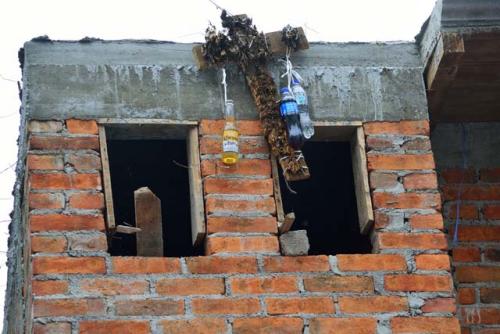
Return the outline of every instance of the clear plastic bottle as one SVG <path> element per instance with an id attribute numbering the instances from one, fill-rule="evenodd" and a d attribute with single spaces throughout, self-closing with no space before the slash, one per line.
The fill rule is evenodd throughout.
<path id="1" fill-rule="evenodd" d="M 300 119 L 298 106 L 296 101 L 287 87 L 285 87 L 280 90 L 281 97 L 280 110 L 280 114 L 286 123 L 288 136 L 288 142 L 291 147 L 296 150 L 300 150 L 303 145 L 304 141 L 302 130 L 300 124 Z"/>
<path id="2" fill-rule="evenodd" d="M 232 100 L 227 100 L 225 106 L 225 124 L 223 133 L 222 148 L 222 162 L 227 165 L 233 165 L 238 162 L 239 154 L 239 147 L 238 143 L 239 139 L 239 132 L 236 127 L 235 121 L 235 117 L 234 104 Z"/>
<path id="3" fill-rule="evenodd" d="M 314 127 L 309 115 L 308 106 L 308 101 L 306 92 L 300 84 L 299 80 L 292 78 L 292 84 L 291 88 L 297 103 L 300 115 L 300 122 L 304 138 L 307 139 L 311 138 L 314 134 Z"/>

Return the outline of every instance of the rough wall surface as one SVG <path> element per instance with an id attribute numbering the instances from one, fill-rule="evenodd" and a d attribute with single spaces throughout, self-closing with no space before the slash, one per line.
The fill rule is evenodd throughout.
<path id="1" fill-rule="evenodd" d="M 25 107 L 30 117 L 36 119 L 67 118 L 95 118 L 110 117 L 133 118 L 139 117 L 190 120 L 222 118 L 222 91 L 215 70 L 198 71 L 192 58 L 192 44 L 183 44 L 137 41 L 123 41 L 113 42 L 97 41 L 90 43 L 66 42 L 29 42 L 25 44 L 25 75 L 27 79 Z M 416 45 L 412 43 L 389 44 L 375 43 L 332 44 L 312 44 L 308 52 L 297 52 L 292 58 L 294 65 L 303 77 L 310 97 L 312 117 L 317 120 L 382 120 L 427 119 L 427 106 L 422 75 L 423 69 Z M 243 77 L 234 67 L 228 69 L 229 96 L 238 102 L 237 111 L 239 119 L 256 119 L 257 113 Z M 270 68 L 277 83 L 284 68 L 273 63 Z"/>
<path id="2" fill-rule="evenodd" d="M 500 325 L 500 181 L 500 123 L 466 123 L 463 127 L 459 124 L 438 124 L 433 132 L 432 142 L 437 162 L 440 188 L 442 193 L 445 223 L 453 256 L 454 280 L 457 291 L 458 314 L 460 318 L 464 334 L 473 334 L 500 333 Z M 457 214 L 457 206 L 460 202 L 458 214 L 459 222 L 456 241 L 453 241 Z"/>
<path id="3" fill-rule="evenodd" d="M 236 170 L 219 170 L 216 161 L 221 121 L 202 121 L 200 125 L 200 144 L 208 226 L 207 256 L 186 258 L 111 257 L 107 251 L 104 231 L 102 188 L 95 121 L 31 121 L 30 148 L 28 159 L 30 194 L 30 215 L 33 310 L 33 326 L 35 334 L 116 333 L 343 333 L 347 334 L 396 333 L 460 333 L 458 322 L 454 315 L 455 307 L 446 238 L 442 231 L 441 205 L 429 142 L 427 121 L 373 122 L 364 124 L 373 201 L 376 213 L 374 240 L 375 254 L 285 257 L 280 256 L 276 236 L 275 209 L 268 184 L 270 175 L 268 154 L 265 145 L 249 144 L 245 150 L 245 141 L 260 143 L 261 130 L 257 122 L 242 123 L 244 158 Z M 231 182 L 243 183 L 235 194 Z M 227 219 L 227 210 L 232 211 L 233 216 Z"/>

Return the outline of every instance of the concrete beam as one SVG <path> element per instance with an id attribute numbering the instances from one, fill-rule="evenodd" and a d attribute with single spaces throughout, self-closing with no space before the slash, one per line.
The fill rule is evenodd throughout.
<path id="1" fill-rule="evenodd" d="M 160 42 L 120 41 L 109 42 L 97 41 L 90 43 L 66 42 L 28 42 L 25 46 L 24 80 L 26 92 L 25 108 L 30 119 L 69 118 L 159 118 L 181 120 L 215 119 L 222 118 L 222 93 L 215 70 L 198 71 L 191 56 L 192 44 L 179 44 Z M 311 44 L 310 50 L 297 52 L 292 59 L 296 68 L 304 78 L 306 88 L 310 97 L 312 118 L 316 120 L 382 120 L 427 119 L 427 107 L 422 74 L 423 70 L 417 48 L 413 43 L 386 44 L 380 43 L 329 44 Z M 245 119 L 257 119 L 257 113 L 254 104 L 246 87 L 243 76 L 234 67 L 228 69 L 229 96 L 236 101 L 238 117 Z M 270 69 L 277 83 L 282 70 L 280 64 L 272 63 Z"/>

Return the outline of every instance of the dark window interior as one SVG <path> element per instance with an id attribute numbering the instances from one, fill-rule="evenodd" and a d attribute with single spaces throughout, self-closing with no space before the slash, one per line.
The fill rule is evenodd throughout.
<path id="1" fill-rule="evenodd" d="M 148 187 L 161 201 L 163 229 L 164 251 L 165 256 L 177 257 L 198 255 L 202 254 L 202 249 L 192 247 L 190 215 L 190 193 L 188 169 L 182 166 L 187 164 L 186 140 L 108 140 L 108 149 L 116 225 L 126 223 L 135 226 L 134 191 L 141 187 Z M 117 233 L 110 237 L 110 255 L 132 256 L 136 255 L 136 244 L 135 235 Z"/>
<path id="2" fill-rule="evenodd" d="M 311 175 L 310 179 L 302 181 L 291 182 L 290 187 L 298 194 L 293 194 L 288 189 L 280 172 L 280 184 L 284 209 L 285 213 L 294 212 L 296 218 L 291 230 L 307 230 L 310 246 L 309 255 L 327 254 L 332 255 L 336 254 L 371 253 L 371 245 L 369 237 L 360 234 L 359 229 L 350 147 L 350 142 L 321 142 L 307 141 L 302 150 L 306 159 Z"/>

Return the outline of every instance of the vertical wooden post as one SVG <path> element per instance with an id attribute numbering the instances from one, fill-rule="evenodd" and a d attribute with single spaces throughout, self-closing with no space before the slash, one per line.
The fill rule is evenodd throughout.
<path id="1" fill-rule="evenodd" d="M 137 250 L 137 256 L 164 256 L 164 251 L 162 227 L 161 202 L 160 200 L 148 187 L 143 187 L 134 191 L 135 217 L 136 227 L 142 230 L 136 234 Z"/>
<path id="2" fill-rule="evenodd" d="M 194 246 L 198 245 L 204 240 L 206 232 L 205 221 L 205 215 L 202 182 L 200 168 L 200 154 L 199 150 L 198 127 L 193 127 L 188 130 L 187 141 L 187 152 L 189 171 L 190 194 L 191 212 L 191 221 L 192 241 Z"/>

